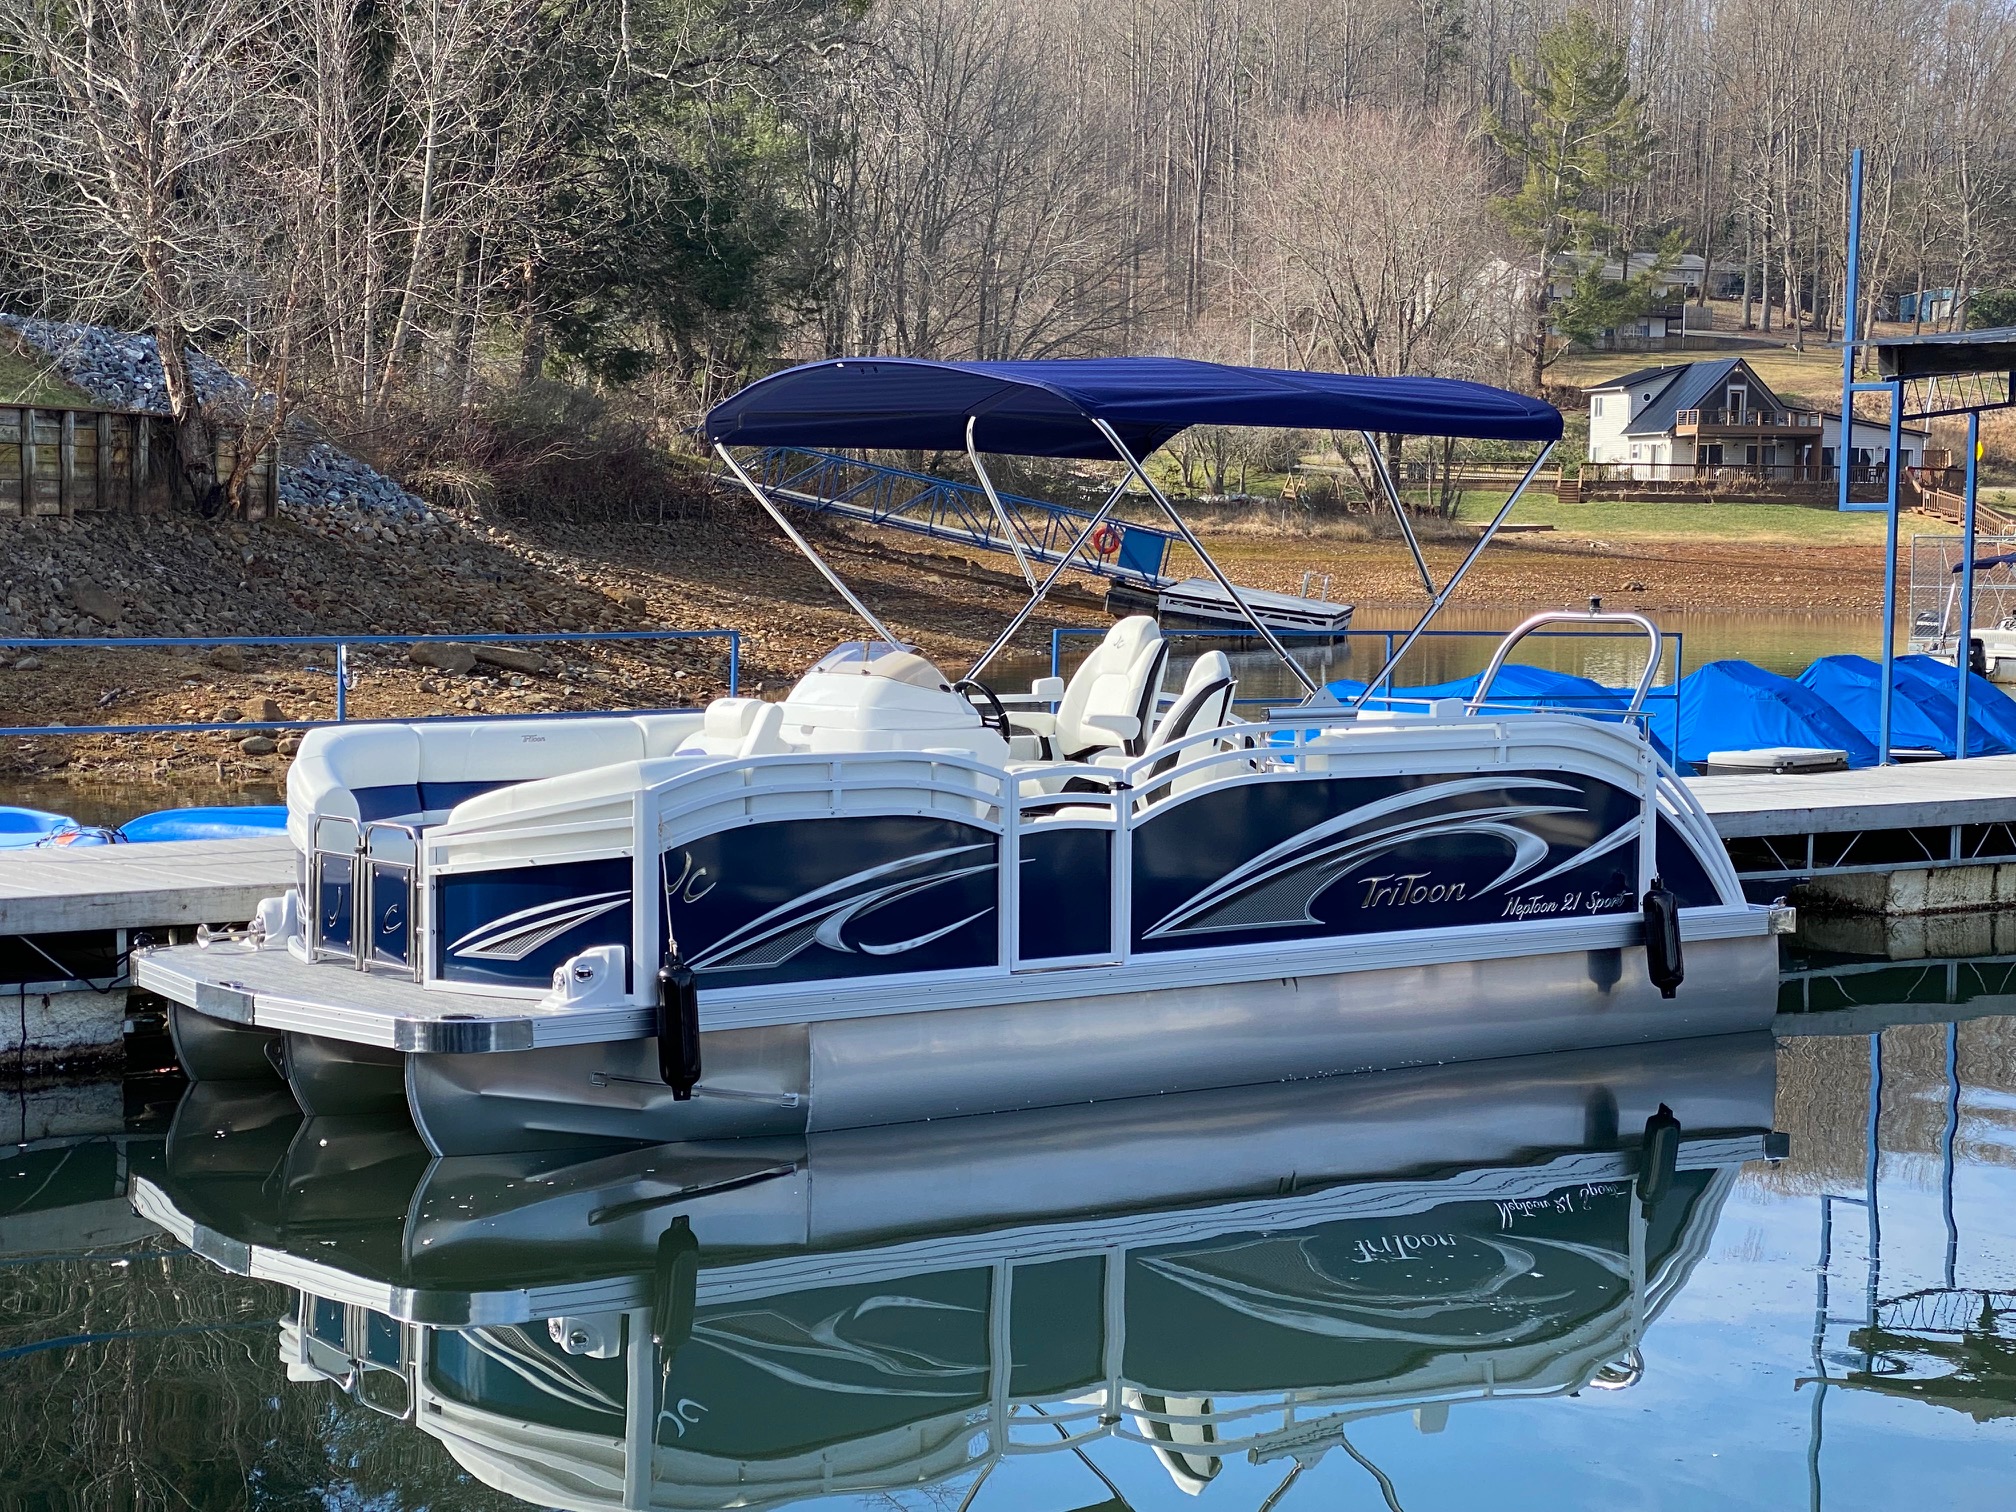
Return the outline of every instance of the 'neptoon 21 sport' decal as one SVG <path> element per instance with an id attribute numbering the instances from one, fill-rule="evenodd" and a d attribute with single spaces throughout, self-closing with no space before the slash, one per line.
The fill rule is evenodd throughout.
<path id="1" fill-rule="evenodd" d="M 722 986 L 992 965 L 999 960 L 997 912 L 999 839 L 992 831 L 955 821 L 906 816 L 850 816 L 770 822 L 731 829 L 667 850 L 662 861 L 667 936 L 693 968 Z"/>
<path id="2" fill-rule="evenodd" d="M 1134 835 L 1134 926 L 1137 949 L 1154 950 L 1635 910 L 1639 805 L 1635 796 L 1596 779 L 1561 773 L 1504 774 L 1349 778 L 1251 783 L 1210 791 L 1149 817 Z"/>

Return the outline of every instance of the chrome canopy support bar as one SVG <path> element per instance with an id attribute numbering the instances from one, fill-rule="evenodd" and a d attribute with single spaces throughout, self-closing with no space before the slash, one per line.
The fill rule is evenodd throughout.
<path id="1" fill-rule="evenodd" d="M 1373 433 L 1369 431 L 1360 431 L 1375 474 L 1393 511 L 1426 590 L 1433 596 L 1436 589 L 1423 553 L 1406 512 L 1396 485 Z"/>
<path id="2" fill-rule="evenodd" d="M 1148 492 L 1252 627 L 1312 698 L 1323 695 L 1324 689 L 1289 654 L 1276 636 L 1262 621 L 1199 541 L 1192 530 L 1151 479 L 1142 465 L 1107 421 L 1093 416 L 1093 422 L 1134 476 Z"/>
<path id="3" fill-rule="evenodd" d="M 857 615 L 871 627 L 879 638 L 893 645 L 904 645 L 863 603 L 793 526 L 778 507 L 732 456 L 725 444 L 717 442 L 714 450 L 728 468 L 803 555 L 807 558 Z"/>
<path id="4" fill-rule="evenodd" d="M 1483 531 L 1478 541 L 1435 596 L 1419 621 L 1353 702 L 1352 708 L 1362 708 L 1366 701 L 1387 682 L 1405 654 L 1428 627 L 1491 541 L 1549 457 L 1557 443 L 1550 442 L 1543 447 L 1499 510 Z"/>
<path id="5" fill-rule="evenodd" d="M 1126 492 L 1127 482 L 1124 478 L 1109 494 L 1105 501 L 1083 527 L 1073 542 L 1034 590 L 1029 600 L 966 672 L 965 677 L 973 680 L 1003 650 L 1041 604 L 1049 590 L 1071 561 L 1077 558 L 1091 536 L 1104 522 Z"/>
<path id="6" fill-rule="evenodd" d="M 981 461 L 975 445 L 976 416 L 969 416 L 966 429 L 967 456 L 991 505 L 1006 542 L 1014 554 L 1023 577 L 1033 591 L 1036 587 L 1037 579 L 1018 533 L 987 471 Z"/>

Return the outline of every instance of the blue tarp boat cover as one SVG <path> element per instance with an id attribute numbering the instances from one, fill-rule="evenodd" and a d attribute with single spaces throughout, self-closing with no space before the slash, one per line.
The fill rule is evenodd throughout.
<path id="1" fill-rule="evenodd" d="M 1524 664 L 1508 663 L 1501 667 L 1492 685 L 1490 702 L 1516 704 L 1529 702 L 1564 708 L 1620 711 L 1628 707 L 1630 695 L 1582 676 Z M 1391 705 L 1385 696 L 1369 700 L 1367 708 L 1417 708 L 1420 700 L 1473 697 L 1482 677 L 1481 673 L 1434 685 L 1391 688 Z M 1365 683 L 1344 678 L 1328 685 L 1331 692 L 1342 700 L 1351 700 L 1364 690 Z"/>
<path id="2" fill-rule="evenodd" d="M 1550 443 L 1562 436 L 1562 416 L 1551 404 L 1488 386 L 1454 379 L 1350 375 L 1250 368 L 1158 356 L 964 363 L 876 357 L 829 360 L 797 366 L 750 384 L 711 410 L 704 427 L 707 440 L 730 445 L 964 451 L 971 416 L 977 450 L 998 454 L 1112 459 L 1114 451 L 1092 422 L 1104 419 L 1140 459 L 1192 425 L 1211 424 L 1375 432 Z"/>
<path id="3" fill-rule="evenodd" d="M 1910 656 L 1897 659 L 1892 716 L 1892 746 L 1897 749 L 1924 749 L 1955 756 L 1954 738 L 1957 727 L 1957 676 L 1954 668 L 1927 656 Z M 1880 732 L 1881 663 L 1853 655 L 1838 655 L 1817 659 L 1798 680 L 1825 698 L 1874 744 Z M 2016 701 L 1979 674 L 1970 674 L 1968 756 L 2016 754 Z"/>
<path id="4" fill-rule="evenodd" d="M 1801 683 L 1736 659 L 1708 663 L 1679 681 L 1679 756 L 1697 769 L 1711 752 L 1783 747 L 1845 750 L 1851 767 L 1875 765 L 1878 758 L 1874 743 L 1822 696 Z"/>
<path id="5" fill-rule="evenodd" d="M 1860 655 L 1841 654 L 1818 658 L 1799 675 L 1797 681 L 1823 699 L 1838 714 L 1848 721 L 1873 748 L 1879 748 L 1881 665 Z M 1899 675 L 1892 712 L 1891 747 L 1897 750 L 1933 750 L 1952 755 L 1954 724 L 1949 716 L 1943 726 L 1906 686 L 1905 679 Z"/>
<path id="6" fill-rule="evenodd" d="M 1508 663 L 1501 667 L 1491 686 L 1490 705 L 1494 711 L 1516 710 L 1521 704 L 1531 704 L 1536 711 L 1588 713 L 1602 717 L 1620 714 L 1630 706 L 1631 691 L 1610 688 L 1587 677 L 1524 664 Z M 1397 687 L 1367 702 L 1366 709 L 1423 713 L 1422 701 L 1454 698 L 1467 700 L 1476 693 L 1482 673 L 1434 685 Z M 1670 765 L 1671 703 L 1659 704 L 1660 690 L 1655 690 L 1646 707 L 1653 746 Z M 1341 678 L 1326 685 L 1333 695 L 1346 704 L 1357 697 L 1366 686 L 1362 681 Z"/>
<path id="7" fill-rule="evenodd" d="M 120 827 L 119 834 L 127 841 L 136 843 L 187 840 L 240 838 L 285 832 L 288 810 L 282 805 L 244 805 L 173 809 L 138 816 Z"/>
<path id="8" fill-rule="evenodd" d="M 23 807 L 0 806 L 0 849 L 29 848 L 36 846 L 52 834 L 77 828 L 77 822 L 71 817 Z"/>

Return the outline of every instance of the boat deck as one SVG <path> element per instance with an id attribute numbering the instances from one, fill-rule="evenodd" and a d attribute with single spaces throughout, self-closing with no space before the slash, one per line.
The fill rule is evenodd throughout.
<path id="1" fill-rule="evenodd" d="M 653 1031 L 651 1010 L 634 1007 L 541 1011 L 519 998 L 426 989 L 406 978 L 300 961 L 284 950 L 255 951 L 224 942 L 210 947 L 174 946 L 138 954 L 133 959 L 134 984 L 216 1018 L 269 1030 L 308 1032 L 398 1051 L 453 1053 L 516 1050 L 647 1037 Z"/>
<path id="2" fill-rule="evenodd" d="M 241 922 L 250 918 L 262 898 L 282 893 L 295 884 L 297 855 L 284 834 L 241 839 L 184 841 L 69 848 L 0 851 L 0 935 L 21 935 Z"/>

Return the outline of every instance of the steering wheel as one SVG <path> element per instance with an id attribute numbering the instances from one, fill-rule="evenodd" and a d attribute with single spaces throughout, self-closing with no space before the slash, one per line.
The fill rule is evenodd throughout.
<path id="1" fill-rule="evenodd" d="M 1005 741 L 1011 738 L 1009 718 L 1005 709 L 995 692 L 985 684 L 976 679 L 966 678 L 953 683 L 952 690 L 962 695 L 976 710 L 984 727 L 992 729 Z"/>

